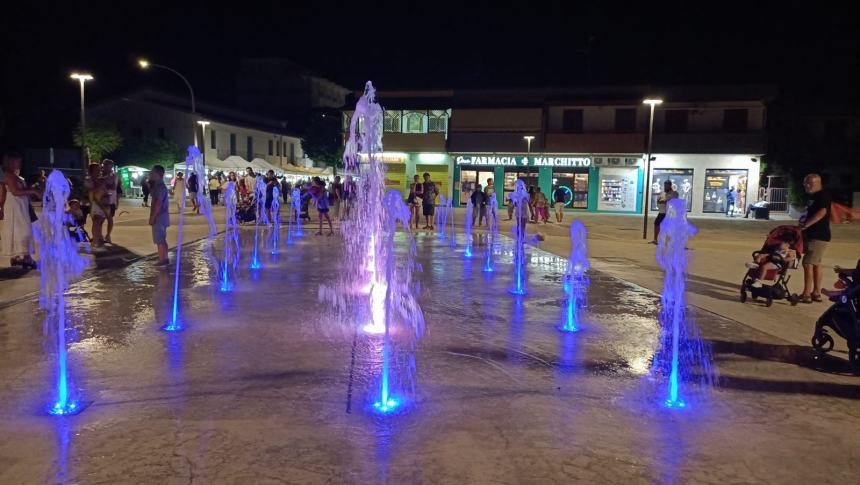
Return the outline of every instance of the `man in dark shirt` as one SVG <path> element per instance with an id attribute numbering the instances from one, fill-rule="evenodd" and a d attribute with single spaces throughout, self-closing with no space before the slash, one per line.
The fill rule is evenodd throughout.
<path id="1" fill-rule="evenodd" d="M 553 199 L 555 211 L 555 216 L 558 223 L 561 223 L 563 218 L 563 211 L 566 201 L 567 191 L 565 187 L 559 184 L 553 193 Z"/>
<path id="2" fill-rule="evenodd" d="M 423 176 L 424 182 L 423 184 L 422 207 L 426 222 L 424 229 L 435 229 L 435 203 L 438 196 L 438 190 L 434 182 L 431 181 L 429 173 L 424 172 Z"/>
<path id="3" fill-rule="evenodd" d="M 807 200 L 806 211 L 800 219 L 799 224 L 804 236 L 804 246 L 805 252 L 802 263 L 804 271 L 804 290 L 800 298 L 803 303 L 810 303 L 814 301 L 822 301 L 821 294 L 821 282 L 822 276 L 821 267 L 822 259 L 831 238 L 829 222 L 831 201 L 829 195 L 823 191 L 821 177 L 817 174 L 809 174 L 804 179 L 803 185 L 808 196 Z"/>

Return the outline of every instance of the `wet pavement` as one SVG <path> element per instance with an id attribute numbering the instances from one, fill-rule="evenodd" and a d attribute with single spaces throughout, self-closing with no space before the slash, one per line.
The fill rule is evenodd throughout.
<path id="1" fill-rule="evenodd" d="M 417 349 L 417 390 L 397 415 L 379 416 L 370 410 L 380 361 L 380 338 L 353 331 L 317 303 L 318 286 L 338 277 L 339 238 L 307 236 L 276 257 L 266 254 L 263 270 L 246 269 L 253 231 L 245 228 L 242 266 L 234 292 L 222 294 L 198 243 L 183 249 L 181 312 L 186 331 L 168 334 L 158 329 L 169 319 L 174 270 L 158 270 L 145 260 L 74 284 L 69 293 L 71 373 L 89 408 L 76 416 L 56 418 L 42 412 L 51 399 L 52 362 L 36 300 L 0 309 L 0 464 L 0 483 L 780 483 L 853 483 L 860 470 L 860 378 L 850 375 L 844 359 L 814 359 L 808 348 L 792 345 L 711 313 L 691 309 L 691 316 L 708 342 L 720 385 L 711 389 L 689 386 L 689 407 L 683 410 L 664 409 L 665 382 L 647 375 L 659 340 L 657 294 L 593 270 L 581 332 L 559 333 L 565 297 L 560 282 L 565 260 L 531 248 L 528 295 L 518 298 L 506 292 L 511 283 L 510 247 L 502 247 L 495 274 L 484 274 L 479 257 L 469 260 L 433 236 L 418 234 L 422 307 L 428 328 Z"/>

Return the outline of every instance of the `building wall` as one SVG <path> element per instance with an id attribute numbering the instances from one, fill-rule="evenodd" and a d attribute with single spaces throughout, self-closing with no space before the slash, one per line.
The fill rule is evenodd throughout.
<path id="1" fill-rule="evenodd" d="M 528 108 L 518 109 L 458 109 L 453 113 L 449 131 L 454 132 L 519 131 L 540 131 L 542 124 L 542 108 Z"/>
<path id="2" fill-rule="evenodd" d="M 704 190 L 706 179 L 706 170 L 711 169 L 740 169 L 748 171 L 746 202 L 748 204 L 756 201 L 759 187 L 759 172 L 762 165 L 758 162 L 753 162 L 751 158 L 756 158 L 756 155 L 713 155 L 691 154 L 667 154 L 659 153 L 654 155 L 655 159 L 651 164 L 651 169 L 672 168 L 693 168 L 693 195 L 690 215 L 706 215 L 703 211 L 704 195 Z"/>

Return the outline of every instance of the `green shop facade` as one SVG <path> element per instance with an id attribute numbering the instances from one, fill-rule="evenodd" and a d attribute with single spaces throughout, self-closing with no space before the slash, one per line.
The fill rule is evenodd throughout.
<path id="1" fill-rule="evenodd" d="M 514 190 L 517 179 L 522 180 L 526 185 L 538 187 L 551 201 L 554 190 L 561 188 L 565 191 L 566 210 L 611 213 L 641 213 L 643 180 L 642 157 L 633 155 L 570 155 L 472 154 L 451 154 L 451 161 L 454 165 L 454 178 L 455 202 L 461 206 L 465 206 L 474 189 L 486 187 L 488 179 L 492 179 L 499 207 L 504 205 L 506 195 Z"/>

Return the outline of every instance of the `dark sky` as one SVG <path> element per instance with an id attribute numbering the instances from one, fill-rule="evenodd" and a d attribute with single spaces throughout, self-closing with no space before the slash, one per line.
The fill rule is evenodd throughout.
<path id="1" fill-rule="evenodd" d="M 26 146 L 68 143 L 67 135 L 77 116 L 77 87 L 67 76 L 72 69 L 87 69 L 97 78 L 87 87 L 88 99 L 94 101 L 148 85 L 184 94 L 184 86 L 165 72 L 140 73 L 133 63 L 139 55 L 180 70 L 190 79 L 201 99 L 229 102 L 233 99 L 234 71 L 242 57 L 285 56 L 353 89 L 372 79 L 378 88 L 472 86 L 563 85 L 595 83 L 667 83 L 676 84 L 768 82 L 822 96 L 857 90 L 860 46 L 860 12 L 857 7 L 823 8 L 812 2 L 689 2 L 663 6 L 656 2 L 522 2 L 502 8 L 501 2 L 403 2 L 371 8 L 370 2 L 301 2 L 235 2 L 228 9 L 215 2 L 174 2 L 33 2 L 31 6 L 5 7 L 2 17 L 2 110 L 5 126 L 4 145 Z"/>

